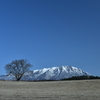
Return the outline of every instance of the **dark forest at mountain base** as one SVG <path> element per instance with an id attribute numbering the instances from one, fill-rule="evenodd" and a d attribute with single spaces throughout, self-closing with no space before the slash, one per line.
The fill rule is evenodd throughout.
<path id="1" fill-rule="evenodd" d="M 93 79 L 100 79 L 100 77 L 98 76 L 73 76 L 73 77 L 62 79 L 63 80 L 80 80 Z"/>

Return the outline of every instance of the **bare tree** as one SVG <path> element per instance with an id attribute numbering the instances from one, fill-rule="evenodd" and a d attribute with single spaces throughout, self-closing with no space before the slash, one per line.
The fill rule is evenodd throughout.
<path id="1" fill-rule="evenodd" d="M 11 74 L 15 76 L 16 80 L 19 81 L 26 72 L 28 72 L 30 67 L 32 67 L 32 65 L 27 61 L 29 60 L 23 59 L 19 60 L 17 60 L 13 61 L 5 66 L 5 71 L 6 69 L 7 74 Z"/>

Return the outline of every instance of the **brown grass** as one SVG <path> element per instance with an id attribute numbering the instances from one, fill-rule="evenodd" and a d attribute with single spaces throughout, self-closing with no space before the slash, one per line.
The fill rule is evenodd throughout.
<path id="1" fill-rule="evenodd" d="M 80 80 L 78 81 L 58 81 L 42 82 L 20 82 L 4 81 L 0 81 L 0 100 L 100 100 L 100 80 Z"/>

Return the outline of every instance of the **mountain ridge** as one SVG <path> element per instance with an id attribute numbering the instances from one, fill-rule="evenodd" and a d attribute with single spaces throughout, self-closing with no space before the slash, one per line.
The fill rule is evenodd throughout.
<path id="1" fill-rule="evenodd" d="M 31 81 L 38 80 L 60 80 L 65 78 L 69 78 L 75 76 L 83 76 L 81 75 L 89 76 L 90 74 L 76 67 L 72 66 L 59 66 L 61 67 L 56 67 L 46 68 L 35 70 L 25 73 L 23 77 L 22 76 L 21 80 Z M 12 75 L 1 75 L 0 78 L 0 80 L 15 80 L 14 76 Z"/>

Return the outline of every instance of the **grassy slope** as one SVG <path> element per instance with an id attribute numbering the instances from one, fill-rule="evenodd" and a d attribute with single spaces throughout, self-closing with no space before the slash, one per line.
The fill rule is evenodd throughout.
<path id="1" fill-rule="evenodd" d="M 16 82 L 4 81 L 0 81 L 0 100 L 100 100 L 100 80 L 80 80 L 78 81 L 58 81 L 42 82 Z"/>

